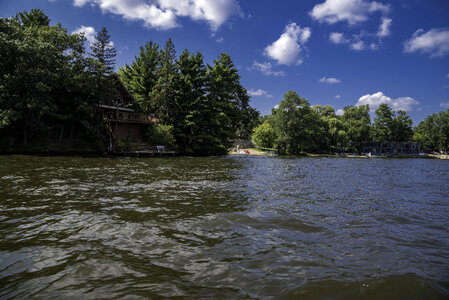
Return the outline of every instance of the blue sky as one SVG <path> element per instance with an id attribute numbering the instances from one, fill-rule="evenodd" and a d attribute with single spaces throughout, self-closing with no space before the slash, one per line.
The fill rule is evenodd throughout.
<path id="1" fill-rule="evenodd" d="M 381 103 L 387 103 L 395 109 L 404 109 L 411 115 L 415 125 L 429 114 L 449 108 L 449 0 L 397 0 L 393 1 L 349 0 L 290 1 L 256 0 L 18 0 L 11 1 L 0 0 L 0 17 L 9 17 L 20 11 L 37 7 L 43 9 L 53 22 L 59 22 L 71 32 L 84 31 L 87 37 L 92 36 L 104 26 L 108 29 L 112 40 L 118 51 L 117 67 L 131 63 L 140 46 L 151 40 L 163 46 L 168 38 L 172 39 L 179 54 L 186 48 L 192 51 L 199 51 L 204 55 L 206 63 L 210 63 L 222 52 L 229 53 L 239 70 L 242 84 L 252 96 L 251 105 L 264 114 L 268 114 L 288 90 L 293 90 L 313 104 L 331 104 L 337 111 L 348 105 L 370 104 L 373 110 Z"/>

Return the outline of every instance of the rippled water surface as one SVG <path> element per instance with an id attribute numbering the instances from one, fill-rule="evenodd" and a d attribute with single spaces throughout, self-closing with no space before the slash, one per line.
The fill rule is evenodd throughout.
<path id="1" fill-rule="evenodd" d="M 0 156 L 0 298 L 122 298 L 127 299 L 171 297 L 200 298 L 383 299 L 449 299 L 449 161 L 417 159 L 261 158 L 171 158 L 163 159 Z"/>

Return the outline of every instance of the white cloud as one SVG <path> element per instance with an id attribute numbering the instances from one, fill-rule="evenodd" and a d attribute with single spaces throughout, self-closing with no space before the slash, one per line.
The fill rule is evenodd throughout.
<path id="1" fill-rule="evenodd" d="M 97 34 L 94 28 L 90 26 L 81 26 L 72 32 L 72 34 L 76 34 L 83 33 L 90 45 L 92 45 L 95 41 L 96 36 Z M 112 41 L 110 41 L 108 45 L 111 47 L 114 47 L 114 42 Z"/>
<path id="2" fill-rule="evenodd" d="M 261 89 L 257 89 L 257 90 L 252 89 L 248 91 L 248 95 L 252 96 L 253 97 L 261 96 L 265 96 L 269 98 L 270 98 L 274 97 L 266 91 Z"/>
<path id="3" fill-rule="evenodd" d="M 225 40 L 221 37 L 215 40 L 217 41 L 215 42 L 219 43 L 223 43 L 224 41 Z"/>
<path id="4" fill-rule="evenodd" d="M 256 61 L 253 61 L 253 64 L 252 69 L 260 71 L 263 74 L 269 76 L 269 75 L 278 76 L 285 76 L 285 73 L 282 71 L 273 71 L 272 68 L 272 64 L 269 62 L 264 63 L 260 63 Z"/>
<path id="5" fill-rule="evenodd" d="M 74 0 L 74 6 L 81 7 L 89 3 L 93 6 L 99 6 L 103 12 L 111 13 L 122 16 L 125 20 L 143 21 L 145 26 L 165 30 L 178 27 L 177 17 L 188 17 L 195 21 L 206 21 L 214 31 L 228 20 L 230 16 L 240 12 L 240 8 L 235 0 L 219 0 L 215 1 L 201 0 L 101 0 Z"/>
<path id="6" fill-rule="evenodd" d="M 440 103 L 440 107 L 444 108 L 448 108 L 449 110 L 449 101 L 445 103 L 444 102 Z"/>
<path id="7" fill-rule="evenodd" d="M 411 39 L 407 40 L 404 45 L 404 51 L 409 53 L 416 52 L 428 53 L 433 57 L 443 56 L 449 52 L 449 29 L 434 28 L 425 33 L 423 29 L 417 30 L 413 35 Z"/>
<path id="8" fill-rule="evenodd" d="M 379 106 L 379 105 L 384 103 L 389 105 L 392 109 L 396 111 L 400 110 L 409 111 L 413 110 L 413 107 L 419 105 L 418 101 L 410 97 L 401 97 L 393 99 L 385 95 L 381 92 L 376 92 L 378 93 L 363 95 L 365 96 L 360 97 L 356 104 L 356 106 L 364 105 L 368 103 L 370 107 L 370 111 L 374 112 Z"/>
<path id="9" fill-rule="evenodd" d="M 389 6 L 375 1 L 355 0 L 326 0 L 325 2 L 315 5 L 309 15 L 314 19 L 320 22 L 326 22 L 330 24 L 333 24 L 340 21 L 345 21 L 351 25 L 368 20 L 368 15 L 378 11 L 384 14 L 388 13 L 390 10 Z"/>
<path id="10" fill-rule="evenodd" d="M 369 46 L 369 49 L 374 50 L 379 50 L 379 45 L 375 43 L 371 43 Z"/>
<path id="11" fill-rule="evenodd" d="M 377 36 L 383 38 L 381 37 L 386 37 L 390 35 L 390 29 L 392 21 L 392 19 L 388 18 L 382 18 L 382 22 L 380 26 L 379 25 L 379 30 L 377 34 Z"/>
<path id="12" fill-rule="evenodd" d="M 90 26 L 81 26 L 72 32 L 72 34 L 78 34 L 83 33 L 85 38 L 88 40 L 91 45 L 95 40 L 96 32 L 94 28 Z"/>
<path id="13" fill-rule="evenodd" d="M 318 81 L 321 83 L 327 83 L 331 84 L 340 83 L 340 80 L 336 78 L 332 77 L 326 78 L 328 77 L 323 77 Z"/>
<path id="14" fill-rule="evenodd" d="M 341 97 L 340 93 L 339 95 L 338 93 L 335 97 L 336 99 L 340 99 Z"/>
<path id="15" fill-rule="evenodd" d="M 448 78 L 449 78 L 449 73 L 445 76 Z"/>
<path id="16" fill-rule="evenodd" d="M 348 41 L 344 36 L 343 33 L 336 32 L 332 32 L 329 36 L 330 41 L 334 43 L 335 44 L 345 44 L 349 43 L 349 39 Z"/>
<path id="17" fill-rule="evenodd" d="M 344 113 L 344 109 L 339 109 L 336 111 L 336 115 L 342 116 Z"/>
<path id="18" fill-rule="evenodd" d="M 359 40 L 358 41 L 353 43 L 350 45 L 350 49 L 357 51 L 360 51 L 365 49 L 365 43 L 363 41 Z"/>
<path id="19" fill-rule="evenodd" d="M 302 59 L 298 56 L 302 50 L 301 44 L 302 46 L 307 42 L 311 35 L 311 31 L 309 27 L 302 29 L 295 23 L 291 23 L 286 26 L 284 31 L 280 38 L 265 48 L 265 55 L 275 60 L 280 64 L 284 64 L 288 65 L 293 63 L 298 64 L 302 63 Z"/>

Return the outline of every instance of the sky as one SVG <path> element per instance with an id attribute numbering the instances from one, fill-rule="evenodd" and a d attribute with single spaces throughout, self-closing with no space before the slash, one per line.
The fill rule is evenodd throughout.
<path id="1" fill-rule="evenodd" d="M 241 76 L 241 82 L 251 97 L 251 105 L 263 115 L 270 113 L 272 108 L 280 102 L 287 91 L 294 90 L 312 105 L 332 105 L 339 114 L 345 106 L 369 104 L 373 112 L 381 103 L 388 103 L 394 110 L 406 110 L 416 125 L 428 115 L 449 108 L 449 0 L 397 0 L 393 1 L 349 0 L 290 1 L 284 0 L 34 0 L 0 0 L 0 17 L 10 17 L 21 11 L 39 7 L 50 17 L 52 25 L 59 21 L 71 33 L 83 32 L 90 41 L 102 27 L 106 27 L 117 50 L 116 68 L 132 63 L 140 47 L 152 40 L 163 47 L 168 38 L 172 39 L 178 54 L 187 49 L 192 52 L 201 51 L 207 64 L 211 64 L 223 52 L 230 55 Z"/>

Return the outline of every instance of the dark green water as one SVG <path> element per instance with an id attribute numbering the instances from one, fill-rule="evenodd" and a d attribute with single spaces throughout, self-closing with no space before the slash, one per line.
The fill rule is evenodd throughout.
<path id="1" fill-rule="evenodd" d="M 0 299 L 57 298 L 114 298 L 127 299 L 172 297 L 225 299 L 248 298 L 334 299 L 449 299 L 449 161 L 416 159 L 262 158 L 185 158 L 155 159 L 0 156 Z"/>

